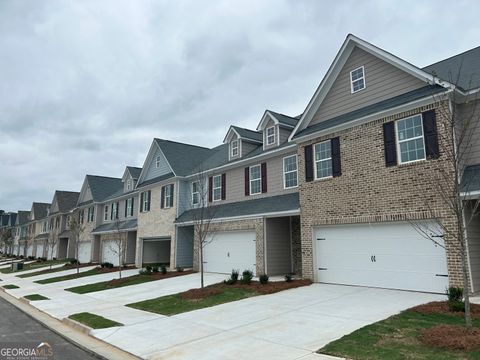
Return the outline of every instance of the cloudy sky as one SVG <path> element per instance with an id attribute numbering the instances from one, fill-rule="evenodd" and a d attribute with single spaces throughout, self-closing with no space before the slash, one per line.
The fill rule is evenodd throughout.
<path id="1" fill-rule="evenodd" d="M 423 66 L 480 45 L 479 1 L 443 1 L 310 1 L 306 0 L 154 1 L 129 0 L 61 1 L 0 0 L 0 210 L 30 209 L 32 201 L 50 202 L 55 189 L 79 191 L 86 173 L 120 177 L 126 165 L 141 166 L 154 136 L 211 147 L 221 143 L 230 123 L 254 129 L 266 108 L 296 116 L 302 112 L 348 33 L 352 33 L 419 66 Z"/>

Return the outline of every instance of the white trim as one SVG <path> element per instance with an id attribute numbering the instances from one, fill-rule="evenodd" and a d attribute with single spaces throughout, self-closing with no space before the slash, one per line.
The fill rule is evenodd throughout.
<path id="1" fill-rule="evenodd" d="M 314 172 L 314 180 L 323 180 L 328 179 L 333 177 L 333 161 L 331 151 L 331 139 L 327 139 L 329 140 L 322 141 L 315 144 L 313 144 L 313 152 Z M 326 162 L 329 161 L 332 163 L 332 175 L 327 176 L 323 177 L 317 177 L 317 162 Z M 329 142 L 330 142 L 330 157 L 328 158 L 323 159 L 319 160 L 316 159 L 316 151 L 315 146 Z"/>
<path id="2" fill-rule="evenodd" d="M 240 136 L 240 135 L 235 129 L 233 125 L 231 125 L 223 141 L 224 144 L 230 141 L 230 136 L 231 132 L 233 132 L 237 135 L 237 139 L 244 139 L 250 142 L 259 143 L 257 144 L 262 144 L 262 141 L 256 140 L 251 138 L 245 137 Z M 249 131 L 253 131 L 253 130 L 242 128 L 243 129 Z"/>
<path id="3" fill-rule="evenodd" d="M 200 192 L 199 190 L 200 186 L 200 182 L 201 181 L 197 180 L 190 183 L 191 185 L 191 202 L 192 206 L 196 206 L 200 204 Z M 194 194 L 198 194 L 198 202 L 196 203 L 195 204 L 193 200 L 194 198 Z M 196 192 L 195 193 L 193 188 L 195 183 L 198 183 L 198 187 Z M 212 181 L 213 183 L 213 180 Z"/>
<path id="4" fill-rule="evenodd" d="M 238 138 L 236 139 L 231 141 L 230 144 L 230 157 L 233 158 L 239 156 L 239 142 Z M 236 154 L 234 154 L 234 150 L 236 150 Z M 235 147 L 234 145 L 235 143 Z"/>
<path id="5" fill-rule="evenodd" d="M 356 93 L 365 89 L 366 88 L 365 69 L 363 65 L 359 67 L 350 71 L 350 76 L 351 94 L 352 94 Z M 356 71 L 360 69 L 362 69 L 362 76 L 359 78 L 355 80 L 352 80 L 352 74 L 355 70 Z M 363 87 L 359 89 L 355 90 L 354 89 L 354 82 L 361 81 L 359 80 L 363 80 Z"/>
<path id="6" fill-rule="evenodd" d="M 258 195 L 262 193 L 262 179 L 261 168 L 261 164 L 257 164 L 255 165 L 249 166 L 249 196 L 254 195 Z M 259 192 L 253 193 L 252 191 L 252 168 L 254 168 L 257 167 L 259 168 L 259 175 L 260 175 L 258 179 L 255 179 L 253 181 L 257 181 L 258 180 L 260 183 Z"/>
<path id="7" fill-rule="evenodd" d="M 351 34 L 349 34 L 340 49 L 335 58 L 314 94 L 307 106 L 301 118 L 292 132 L 288 140 L 291 141 L 297 132 L 305 128 L 311 120 L 342 69 L 355 46 L 423 81 L 429 84 L 436 84 L 452 90 L 457 90 L 455 86 L 446 81 L 439 79 L 402 59 L 391 54 L 386 51 L 371 44 Z"/>
<path id="8" fill-rule="evenodd" d="M 282 162 L 283 172 L 282 171 L 283 177 L 283 188 L 286 189 L 290 189 L 298 187 L 299 180 L 298 171 L 298 155 L 296 154 L 292 154 L 294 155 L 289 155 L 282 158 Z M 286 176 L 285 167 L 285 159 L 289 158 L 291 157 L 295 157 L 296 167 L 296 179 L 297 177 L 296 183 L 298 183 L 294 186 L 286 187 L 285 174 Z M 289 173 L 292 173 L 294 171 L 289 171 Z"/>
<path id="9" fill-rule="evenodd" d="M 474 191 L 460 192 L 460 196 L 463 197 L 464 197 L 468 200 L 469 199 L 480 198 L 480 190 L 476 190 Z"/>
<path id="10" fill-rule="evenodd" d="M 222 174 L 219 175 L 214 175 L 212 178 L 212 202 L 222 201 Z M 215 189 L 220 189 L 220 197 L 217 199 L 215 199 Z M 220 185 L 219 187 L 215 187 L 215 180 L 216 178 L 220 178 Z"/>
<path id="11" fill-rule="evenodd" d="M 157 138 L 154 138 L 146 158 L 143 164 L 141 172 L 137 180 L 137 183 L 134 189 L 140 188 L 139 187 L 140 183 L 144 180 L 144 175 L 148 172 L 148 168 L 147 163 L 148 165 L 152 162 L 155 152 L 154 150 L 158 149 L 164 158 L 167 164 L 174 176 L 175 177 L 177 176 L 175 172 L 171 166 L 167 158 L 163 152 L 161 148 L 157 142 Z"/>
<path id="12" fill-rule="evenodd" d="M 276 125 L 272 125 L 274 126 L 267 127 L 265 130 L 265 135 L 266 145 L 264 146 L 268 146 L 275 145 L 277 142 Z M 273 129 L 273 134 L 271 135 L 267 134 L 270 129 Z M 271 138 L 273 135 L 273 140 L 270 144 L 269 141 L 269 137 Z"/>
<path id="13" fill-rule="evenodd" d="M 421 113 L 406 117 L 395 120 L 394 124 L 395 134 L 396 147 L 397 155 L 397 165 L 404 165 L 417 162 L 426 160 L 426 151 L 425 136 L 423 126 L 423 116 Z M 421 121 L 422 135 L 407 139 L 400 140 L 398 136 L 398 124 L 400 121 L 404 121 L 411 118 L 418 117 L 416 116 L 420 116 Z M 423 139 L 424 157 L 422 158 L 403 162 L 401 159 L 401 154 L 400 143 L 402 143 L 414 140 L 420 139 L 421 138 Z"/>
<path id="14" fill-rule="evenodd" d="M 264 113 L 260 122 L 256 129 L 258 131 L 263 131 L 265 126 L 265 122 L 268 122 L 270 119 L 274 121 L 275 125 L 280 125 L 280 124 L 285 127 L 287 127 L 293 130 L 295 126 L 280 122 L 272 113 L 270 110 L 266 110 Z M 286 115 L 284 115 L 288 117 L 290 116 Z"/>
<path id="15" fill-rule="evenodd" d="M 211 222 L 214 223 L 225 221 L 232 221 L 250 219 L 272 218 L 277 217 L 292 215 L 292 216 L 300 214 L 300 209 L 293 209 L 295 210 L 290 210 L 275 212 L 271 212 L 258 214 L 246 215 L 228 217 L 218 218 L 213 219 Z M 176 226 L 184 226 L 193 225 L 195 221 L 188 221 L 184 222 L 175 223 Z"/>
<path id="16" fill-rule="evenodd" d="M 172 184 L 168 184 L 163 186 L 164 190 L 164 197 L 163 202 L 164 200 L 163 208 L 165 209 L 169 209 L 173 206 L 170 206 L 170 200 L 173 196 L 173 192 L 172 194 L 171 189 Z M 169 189 L 169 194 L 167 197 L 167 189 Z M 168 196 L 168 200 L 167 202 L 167 198 Z"/>

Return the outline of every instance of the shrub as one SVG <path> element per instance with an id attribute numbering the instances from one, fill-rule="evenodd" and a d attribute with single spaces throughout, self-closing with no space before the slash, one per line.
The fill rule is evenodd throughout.
<path id="1" fill-rule="evenodd" d="M 262 274 L 261 276 L 260 274 L 259 280 L 261 284 L 267 284 L 269 281 L 269 276 L 266 274 Z"/>
<path id="2" fill-rule="evenodd" d="M 449 287 L 447 290 L 448 302 L 449 310 L 453 312 L 461 312 L 465 311 L 465 305 L 463 301 L 463 289 L 458 287 Z"/>
<path id="3" fill-rule="evenodd" d="M 241 282 L 244 284 L 250 284 L 253 278 L 253 272 L 249 270 L 244 270 L 242 274 L 242 277 Z"/>
<path id="4" fill-rule="evenodd" d="M 286 274 L 284 277 L 285 281 L 287 282 L 291 282 L 292 280 L 292 275 L 290 274 Z"/>
<path id="5" fill-rule="evenodd" d="M 149 275 L 145 269 L 140 269 L 139 272 L 140 275 Z"/>
<path id="6" fill-rule="evenodd" d="M 55 257 L 53 257 L 52 260 L 55 261 L 58 259 Z"/>
<path id="7" fill-rule="evenodd" d="M 176 269 L 177 272 L 183 272 L 184 270 L 184 268 L 180 266 L 177 266 Z"/>
<path id="8" fill-rule="evenodd" d="M 235 283 L 238 280 L 239 276 L 239 270 L 232 269 L 230 279 L 232 279 Z"/>
<path id="9" fill-rule="evenodd" d="M 147 265 L 146 268 L 145 268 L 148 273 L 151 273 L 152 271 L 152 266 L 151 265 Z"/>
<path id="10" fill-rule="evenodd" d="M 152 266 L 152 272 L 154 273 L 158 273 L 159 271 L 159 267 L 157 266 Z"/>
<path id="11" fill-rule="evenodd" d="M 74 264 L 80 263 L 75 259 L 71 259 L 70 262 L 71 265 L 76 265 Z"/>
<path id="12" fill-rule="evenodd" d="M 106 267 L 110 269 L 114 267 L 113 263 L 107 262 L 106 265 Z"/>
<path id="13" fill-rule="evenodd" d="M 448 303 L 449 309 L 450 311 L 455 312 L 464 312 L 465 310 L 465 303 L 461 301 L 449 301 Z"/>
<path id="14" fill-rule="evenodd" d="M 167 274 L 167 269 L 165 265 L 161 265 L 160 268 L 161 274 L 165 274 L 163 275 Z"/>
<path id="15" fill-rule="evenodd" d="M 235 281 L 231 278 L 227 278 L 229 279 L 224 280 L 224 284 L 228 285 L 232 285 L 236 283 L 236 281 Z"/>

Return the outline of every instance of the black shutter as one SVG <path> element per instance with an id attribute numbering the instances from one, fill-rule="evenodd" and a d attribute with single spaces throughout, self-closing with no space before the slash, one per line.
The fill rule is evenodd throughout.
<path id="1" fill-rule="evenodd" d="M 249 196 L 250 195 L 249 182 L 249 167 L 246 167 L 244 171 L 244 184 L 245 196 Z"/>
<path id="2" fill-rule="evenodd" d="M 151 197 L 151 190 L 148 190 L 148 198 L 147 211 L 150 211 Z"/>
<path id="3" fill-rule="evenodd" d="M 261 179 L 262 193 L 266 193 L 267 191 L 267 165 L 265 162 L 261 164 Z"/>
<path id="4" fill-rule="evenodd" d="M 304 150 L 305 158 L 305 182 L 309 182 L 313 180 L 313 149 L 312 145 L 307 145 L 309 146 L 305 146 Z"/>
<path id="5" fill-rule="evenodd" d="M 221 183 L 221 199 L 224 200 L 226 199 L 226 174 L 224 173 L 222 174 Z"/>
<path id="6" fill-rule="evenodd" d="M 110 207 L 111 207 L 111 210 L 110 219 L 113 220 L 113 216 L 114 212 L 113 211 L 114 207 L 114 203 L 112 203 Z"/>
<path id="7" fill-rule="evenodd" d="M 161 199 L 160 208 L 162 209 L 164 208 L 165 196 L 165 187 L 164 185 L 161 189 Z"/>
<path id="8" fill-rule="evenodd" d="M 336 177 L 341 176 L 341 161 L 340 146 L 340 142 L 339 137 L 336 137 L 331 139 L 331 147 L 332 165 L 332 169 L 333 177 Z"/>
<path id="9" fill-rule="evenodd" d="M 173 207 L 174 199 L 174 184 L 172 184 L 170 185 L 171 191 L 170 195 L 171 194 L 169 202 L 169 206 L 172 207 Z"/>
<path id="10" fill-rule="evenodd" d="M 120 218 L 119 217 L 119 202 L 117 202 L 116 205 L 116 219 Z"/>
<path id="11" fill-rule="evenodd" d="M 395 123 L 393 122 L 383 123 L 384 140 L 385 162 L 387 167 L 393 166 L 397 165 L 396 142 L 395 133 Z"/>
<path id="12" fill-rule="evenodd" d="M 131 200 L 131 211 L 130 216 L 133 216 L 134 212 L 134 199 L 136 198 L 132 197 Z"/>
<path id="13" fill-rule="evenodd" d="M 213 177 L 209 177 L 208 182 L 208 202 L 212 202 L 213 183 Z"/>
<path id="14" fill-rule="evenodd" d="M 124 214 L 125 212 L 125 218 L 129 215 L 128 212 L 127 207 L 128 209 L 128 200 L 130 199 L 126 199 L 125 202 L 125 209 Z"/>
<path id="15" fill-rule="evenodd" d="M 140 197 L 140 212 L 143 212 L 144 211 L 143 207 L 144 201 L 144 192 L 141 192 Z"/>
<path id="16" fill-rule="evenodd" d="M 427 159 L 437 159 L 439 156 L 439 150 L 437 130 L 436 121 L 436 117 L 435 110 L 432 110 L 422 113 L 423 121 L 423 126 L 425 142 L 425 150 Z"/>

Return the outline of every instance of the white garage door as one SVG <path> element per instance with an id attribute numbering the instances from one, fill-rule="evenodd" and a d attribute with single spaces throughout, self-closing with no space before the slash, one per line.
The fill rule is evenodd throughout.
<path id="1" fill-rule="evenodd" d="M 91 241 L 87 241 L 85 242 L 81 242 L 79 243 L 78 254 L 78 259 L 80 263 L 87 263 L 91 262 Z"/>
<path id="2" fill-rule="evenodd" d="M 117 242 L 113 240 L 105 240 L 103 241 L 102 242 L 102 258 L 101 262 L 107 262 L 111 263 L 116 266 L 118 266 L 119 262 L 118 258 L 119 246 Z"/>
<path id="3" fill-rule="evenodd" d="M 245 231 L 239 232 L 222 232 L 216 233 L 207 237 L 204 249 L 204 270 L 207 272 L 224 273 L 228 274 L 234 269 L 239 270 L 240 274 L 244 270 L 252 270 L 255 274 L 256 262 L 256 237 L 255 232 Z"/>
<path id="4" fill-rule="evenodd" d="M 44 255 L 44 244 L 42 243 L 37 243 L 36 246 L 36 255 L 37 259 L 39 257 L 43 257 Z"/>
<path id="5" fill-rule="evenodd" d="M 407 222 L 323 227 L 316 229 L 314 233 L 317 281 L 321 282 L 368 286 L 444 293 L 448 283 L 445 249 L 420 234 L 417 229 Z M 431 222 L 421 222 L 422 229 L 430 232 L 437 227 Z M 435 241 L 443 245 L 443 239 L 435 236 Z"/>

